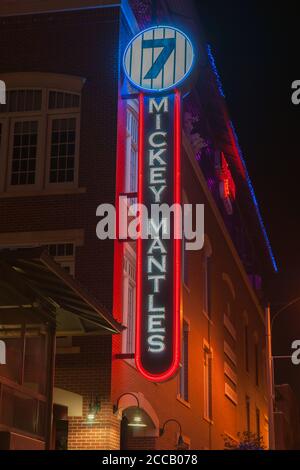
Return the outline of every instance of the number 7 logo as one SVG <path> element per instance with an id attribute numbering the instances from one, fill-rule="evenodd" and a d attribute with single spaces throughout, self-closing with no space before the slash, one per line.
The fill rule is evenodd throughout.
<path id="1" fill-rule="evenodd" d="M 155 39 L 147 40 L 143 39 L 142 44 L 142 49 L 148 49 L 163 48 L 161 52 L 143 79 L 153 79 L 157 78 L 159 74 L 168 60 L 172 53 L 175 49 L 176 43 L 176 38 L 164 38 L 162 39 Z"/>

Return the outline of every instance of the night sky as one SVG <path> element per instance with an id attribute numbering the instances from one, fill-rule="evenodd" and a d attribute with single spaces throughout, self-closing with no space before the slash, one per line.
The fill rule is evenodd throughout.
<path id="1" fill-rule="evenodd" d="M 300 41 L 300 9 L 296 1 L 275 2 L 252 0 L 228 0 L 224 1 L 198 0 L 197 4 L 200 20 L 205 32 L 207 41 L 211 44 L 222 81 L 230 114 L 238 133 L 240 142 L 278 265 L 279 273 L 272 281 L 269 296 L 272 303 L 272 312 L 278 310 L 283 304 L 300 295 L 300 252 L 299 248 L 300 208 L 300 167 L 299 163 L 300 107 L 291 103 L 291 85 L 294 80 L 300 80 L 300 48 L 296 48 Z M 289 309 L 274 322 L 274 354 L 291 354 L 290 344 L 295 339 L 300 339 L 300 303 Z M 290 382 L 300 397 L 300 366 L 296 367 L 291 365 L 290 361 L 281 361 L 277 366 L 276 383 Z"/>

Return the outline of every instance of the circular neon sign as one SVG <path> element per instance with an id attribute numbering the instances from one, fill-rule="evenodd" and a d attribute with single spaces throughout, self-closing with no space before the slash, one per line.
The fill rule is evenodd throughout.
<path id="1" fill-rule="evenodd" d="M 190 73 L 192 69 L 194 61 L 194 53 L 192 44 L 188 37 L 181 31 L 176 28 L 169 26 L 155 26 L 147 29 L 139 33 L 131 40 L 126 49 L 124 54 L 123 63 L 125 73 L 128 79 L 133 86 L 138 89 L 150 92 L 160 92 L 177 87 L 185 80 Z"/>

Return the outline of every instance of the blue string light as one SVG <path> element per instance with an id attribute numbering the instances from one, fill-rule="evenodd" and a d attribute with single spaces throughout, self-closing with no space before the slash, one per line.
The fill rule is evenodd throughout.
<path id="1" fill-rule="evenodd" d="M 207 51 L 210 63 L 216 78 L 218 88 L 220 93 L 223 98 L 225 98 L 225 94 L 223 88 L 220 76 L 216 65 L 215 60 L 213 55 L 211 46 L 208 43 L 207 47 Z"/>
<path id="2" fill-rule="evenodd" d="M 236 145 L 239 153 L 240 158 L 244 168 L 247 182 L 256 211 L 259 221 L 269 253 L 275 272 L 278 272 L 278 268 L 267 233 L 263 220 L 255 193 L 250 177 L 248 172 L 243 154 L 239 144 L 238 138 L 232 121 L 230 121 L 230 126 L 232 130 L 235 140 Z"/>
<path id="3" fill-rule="evenodd" d="M 247 182 L 250 192 L 255 208 L 263 235 L 267 246 L 268 250 L 275 272 L 278 272 L 278 268 L 267 233 L 260 210 L 259 206 L 252 183 L 247 169 L 245 160 L 241 149 L 239 143 L 237 135 L 232 121 L 230 121 L 230 126 L 234 135 L 235 143 L 239 153 L 239 156 L 244 168 Z M 225 99 L 225 94 L 223 88 L 221 80 L 216 64 L 215 60 L 213 55 L 211 46 L 208 43 L 207 47 L 207 51 L 210 63 L 216 78 L 217 85 L 221 96 Z"/>

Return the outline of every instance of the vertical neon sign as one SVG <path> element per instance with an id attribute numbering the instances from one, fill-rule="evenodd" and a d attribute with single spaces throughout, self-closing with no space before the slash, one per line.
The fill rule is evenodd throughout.
<path id="1" fill-rule="evenodd" d="M 127 46 L 124 56 L 124 70 L 129 81 L 139 92 L 138 204 L 143 204 L 151 215 L 151 208 L 154 204 L 172 207 L 174 203 L 181 204 L 181 95 L 179 87 L 191 72 L 194 60 L 193 48 L 187 36 L 177 29 L 167 26 L 158 26 L 139 33 Z M 149 238 L 137 238 L 137 281 L 136 346 L 135 357 L 137 368 L 143 376 L 152 381 L 161 382 L 170 379 L 177 371 L 180 361 L 180 337 L 181 240 L 175 237 L 175 232 L 180 233 L 181 216 L 175 204 L 171 222 L 167 230 L 162 219 L 158 222 L 150 219 L 147 229 L 149 233 Z M 142 233 L 145 227 L 140 227 Z"/>

